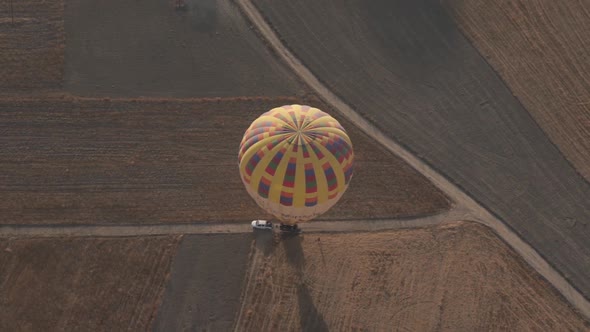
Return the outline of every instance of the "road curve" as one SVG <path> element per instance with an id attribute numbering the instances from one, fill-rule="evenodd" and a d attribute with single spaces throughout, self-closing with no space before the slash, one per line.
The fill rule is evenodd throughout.
<path id="1" fill-rule="evenodd" d="M 544 277 L 578 310 L 586 317 L 590 319 L 590 302 L 557 271 L 542 258 L 539 253 L 510 229 L 501 221 L 474 200 L 462 190 L 421 160 L 415 156 L 357 113 L 347 104 L 329 89 L 285 47 L 277 35 L 255 7 L 250 0 L 237 0 L 236 2 L 261 35 L 283 61 L 305 82 L 318 93 L 320 97 L 354 123 L 367 134 L 408 163 L 432 182 L 455 202 L 461 211 L 465 211 L 468 220 L 479 222 L 491 228 L 532 266 L 539 273 Z"/>

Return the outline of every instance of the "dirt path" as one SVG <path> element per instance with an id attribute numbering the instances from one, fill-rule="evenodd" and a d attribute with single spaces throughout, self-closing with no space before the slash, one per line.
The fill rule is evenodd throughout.
<path id="1" fill-rule="evenodd" d="M 120 237 L 177 234 L 207 234 L 240 233 L 251 233 L 252 229 L 247 219 L 242 223 L 223 223 L 215 222 L 205 223 L 133 225 L 0 225 L 0 237 L 54 237 L 71 236 L 75 237 L 92 236 L 99 236 Z M 330 232 L 379 231 L 392 229 L 420 227 L 439 224 L 446 221 L 457 220 L 469 220 L 469 212 L 459 207 L 443 213 L 424 217 L 400 219 L 351 220 L 331 221 L 315 221 L 301 225 L 304 231 L 313 233 Z"/>
<path id="2" fill-rule="evenodd" d="M 529 264 L 552 284 L 579 310 L 586 316 L 590 318 L 590 302 L 576 289 L 565 280 L 563 276 L 551 266 L 527 243 L 491 213 L 476 202 L 462 190 L 411 153 L 358 114 L 348 105 L 322 83 L 286 48 L 272 29 L 251 2 L 247 0 L 238 0 L 237 2 L 244 12 L 266 40 L 279 56 L 311 87 L 326 101 L 341 112 L 365 132 L 416 169 L 430 180 L 454 201 L 469 213 L 470 220 L 474 220 L 489 226 L 516 250 Z"/>

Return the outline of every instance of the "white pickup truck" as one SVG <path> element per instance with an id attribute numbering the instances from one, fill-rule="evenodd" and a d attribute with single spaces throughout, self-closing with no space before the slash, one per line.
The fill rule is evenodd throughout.
<path id="1" fill-rule="evenodd" d="M 272 222 L 265 220 L 253 220 L 251 223 L 253 229 L 267 230 L 271 230 L 273 229 L 273 225 Z"/>

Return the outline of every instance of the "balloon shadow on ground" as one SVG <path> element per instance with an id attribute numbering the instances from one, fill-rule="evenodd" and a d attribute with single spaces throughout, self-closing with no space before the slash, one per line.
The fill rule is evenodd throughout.
<path id="1" fill-rule="evenodd" d="M 272 231 L 262 230 L 254 230 L 254 234 L 255 246 L 258 251 L 262 252 L 265 257 L 273 253 L 273 252 L 276 247 L 276 243 L 275 236 Z"/>
<path id="2" fill-rule="evenodd" d="M 282 238 L 288 262 L 295 270 L 297 274 L 296 283 L 299 309 L 301 330 L 304 331 L 328 331 L 328 328 L 322 314 L 317 310 L 308 288 L 304 281 L 303 269 L 305 263 L 305 259 L 301 243 L 304 240 L 299 236 L 295 235 Z"/>

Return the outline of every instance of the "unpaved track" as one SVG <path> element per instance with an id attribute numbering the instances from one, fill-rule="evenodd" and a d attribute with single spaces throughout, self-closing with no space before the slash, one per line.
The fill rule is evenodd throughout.
<path id="1" fill-rule="evenodd" d="M 249 0 L 238 0 L 239 5 L 267 41 L 291 68 L 323 98 L 374 138 L 414 167 L 432 181 L 456 202 L 466 207 L 471 213 L 472 219 L 490 226 L 521 255 L 536 270 L 548 280 L 585 316 L 590 317 L 590 302 L 575 288 L 528 243 L 530 241 L 581 289 L 590 291 L 589 265 L 590 257 L 585 228 L 572 230 L 564 223 L 565 215 L 573 215 L 576 221 L 586 222 L 590 206 L 585 204 L 588 200 L 588 187 L 550 143 L 501 84 L 481 97 L 485 100 L 467 99 L 455 105 L 460 112 L 453 116 L 466 118 L 465 124 L 448 122 L 430 111 L 438 105 L 424 105 L 425 113 L 415 106 L 401 105 L 424 117 L 410 122 L 398 121 L 392 116 L 379 119 L 384 115 L 400 115 L 399 95 L 391 96 L 392 86 L 398 78 L 390 76 L 383 87 L 371 80 L 387 98 L 372 104 L 372 97 L 367 95 L 373 86 L 355 87 L 354 93 L 346 94 L 357 101 L 364 99 L 369 105 L 361 104 L 370 119 L 380 124 L 380 128 L 366 120 L 316 78 L 283 44 L 273 30 Z M 482 76 L 459 88 L 466 93 L 470 85 L 475 89 L 479 87 L 478 79 L 498 80 L 495 75 L 460 36 L 448 31 L 452 36 L 439 36 L 449 43 L 459 43 L 468 56 L 468 64 L 483 68 Z M 407 132 L 408 128 L 414 130 L 418 141 L 411 140 L 412 136 L 405 136 L 406 145 L 410 143 L 431 163 L 443 168 L 444 172 L 461 185 L 454 184 L 396 142 L 392 138 Z M 437 98 L 469 98 L 442 86 L 435 86 L 426 81 L 420 83 L 422 91 L 435 89 L 443 93 Z M 518 230 L 519 235 L 468 195 L 462 187 L 485 202 L 487 206 Z M 344 63 L 338 51 L 323 50 L 323 54 L 338 55 L 336 62 L 332 56 L 319 57 L 337 65 Z M 489 120 L 482 114 L 474 119 L 466 102 L 492 116 Z M 518 165 L 509 158 L 506 162 L 502 149 L 507 149 L 510 158 L 523 158 L 519 166 L 511 169 L 511 164 Z M 418 24 L 409 22 L 417 17 L 389 17 L 391 21 L 399 20 L 411 26 Z M 422 94 L 420 103 L 429 102 L 436 96 L 429 93 Z M 324 63 L 325 69 L 313 68 L 328 74 L 331 67 Z M 304 24 L 289 22 L 291 26 L 304 29 Z M 322 77 L 339 77 L 336 71 Z M 356 80 L 365 73 L 357 72 L 352 77 Z M 436 24 L 429 23 L 426 29 L 436 29 Z M 486 129 L 487 121 L 498 124 Z M 299 11 L 291 8 L 290 13 L 301 13 L 303 9 Z M 288 36 L 310 38 L 304 34 Z M 496 178 L 490 177 L 490 173 L 498 173 Z M 407 120 L 409 114 L 402 113 L 403 118 Z M 437 44 L 441 49 L 450 46 Z M 443 81 L 434 84 L 447 84 L 442 76 Z M 499 95 L 502 101 L 493 101 Z M 326 16 L 327 11 L 317 10 Z M 311 20 L 326 21 L 316 17 Z M 314 39 L 315 43 L 327 42 Z M 505 189 L 495 191 L 498 186 Z M 299 14 L 293 17 L 303 19 Z M 343 69 L 340 74 L 349 72 Z M 447 23 L 443 16 L 442 23 Z M 511 118 L 508 122 L 503 117 Z M 363 65 L 357 64 L 361 70 Z"/>
<path id="2" fill-rule="evenodd" d="M 90 225 L 86 224 L 76 225 L 0 225 L 0 237 L 54 237 L 71 236 L 75 237 L 86 236 L 111 236 L 118 237 L 175 234 L 209 234 L 232 233 L 251 233 L 252 229 L 247 219 L 242 223 L 221 223 L 217 222 L 203 223 L 136 225 Z M 352 220 L 315 221 L 301 225 L 304 232 L 312 232 L 317 233 L 330 232 L 378 231 L 391 229 L 421 227 L 438 224 L 442 222 L 454 220 L 469 220 L 470 212 L 460 208 L 456 208 L 440 214 L 424 217 L 400 219 Z"/>

